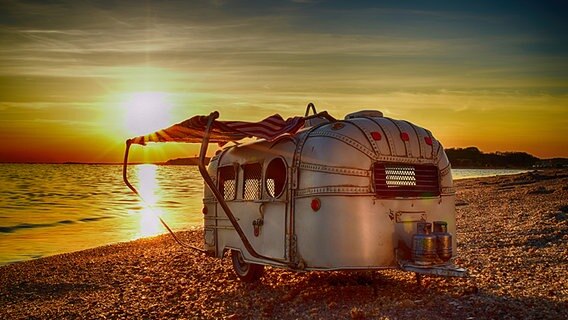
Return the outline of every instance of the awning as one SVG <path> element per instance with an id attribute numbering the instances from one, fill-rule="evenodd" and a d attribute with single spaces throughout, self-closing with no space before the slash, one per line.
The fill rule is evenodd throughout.
<path id="1" fill-rule="evenodd" d="M 259 122 L 227 121 L 223 121 L 213 120 L 212 127 L 210 133 L 209 142 L 223 144 L 230 141 L 235 141 L 250 137 L 263 138 L 270 141 L 281 135 L 286 133 L 293 134 L 303 127 L 305 121 L 305 117 L 295 117 L 284 120 L 279 114 L 275 114 Z M 139 144 L 143 145 L 149 142 L 171 142 L 202 143 L 207 127 L 209 116 L 202 116 L 198 115 L 179 123 L 147 135 L 135 137 L 127 141 L 132 144 Z"/>
<path id="2" fill-rule="evenodd" d="M 125 183 L 136 195 L 141 196 L 134 186 L 128 181 L 128 157 L 131 144 L 145 144 L 149 142 L 178 142 L 197 143 L 201 144 L 198 167 L 206 185 L 213 194 L 240 238 L 249 254 L 256 258 L 271 261 L 276 265 L 292 268 L 296 268 L 298 264 L 294 261 L 288 261 L 262 255 L 256 251 L 248 239 L 215 183 L 205 167 L 205 159 L 209 142 L 223 144 L 230 141 L 235 141 L 250 137 L 262 138 L 271 141 L 284 134 L 293 134 L 303 127 L 306 120 L 322 117 L 330 121 L 336 120 L 326 112 L 316 113 L 314 105 L 310 103 L 307 109 L 313 110 L 314 114 L 310 116 L 300 117 L 295 117 L 284 120 L 280 115 L 276 114 L 258 122 L 226 121 L 217 121 L 219 113 L 215 111 L 208 116 L 196 116 L 165 129 L 157 131 L 151 134 L 137 137 L 127 140 L 123 165 L 123 179 Z M 162 218 L 158 215 L 158 218 L 179 244 L 203 252 L 202 249 L 187 245 L 178 239 Z"/>

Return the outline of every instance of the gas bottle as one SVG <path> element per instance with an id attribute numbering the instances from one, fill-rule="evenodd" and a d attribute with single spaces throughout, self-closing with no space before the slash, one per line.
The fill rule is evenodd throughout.
<path id="1" fill-rule="evenodd" d="M 445 262 L 449 261 L 452 256 L 452 235 L 447 232 L 447 223 L 444 221 L 433 221 L 433 233 L 436 237 L 436 251 L 439 259 Z"/>
<path id="2" fill-rule="evenodd" d="M 424 222 L 422 221 L 417 223 L 417 233 L 413 235 L 412 242 L 412 248 L 411 255 L 412 259 L 416 264 L 425 265 L 429 265 L 435 262 L 437 257 L 436 244 L 436 236 L 432 234 L 432 224 L 429 222 Z"/>

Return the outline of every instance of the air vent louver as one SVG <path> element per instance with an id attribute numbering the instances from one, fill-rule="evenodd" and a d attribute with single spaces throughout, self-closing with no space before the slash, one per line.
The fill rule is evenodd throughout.
<path id="1" fill-rule="evenodd" d="M 377 196 L 385 198 L 404 197 L 431 197 L 440 195 L 439 178 L 437 166 L 431 165 L 385 164 L 387 163 L 375 163 L 374 168 L 374 176 L 375 188 Z"/>

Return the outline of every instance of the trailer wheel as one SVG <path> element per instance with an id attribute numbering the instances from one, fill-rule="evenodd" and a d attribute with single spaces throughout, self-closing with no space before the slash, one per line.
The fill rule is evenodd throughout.
<path id="1" fill-rule="evenodd" d="M 246 282 L 255 282 L 259 280 L 262 276 L 264 272 L 264 265 L 249 263 L 245 262 L 240 252 L 235 250 L 231 250 L 231 256 L 233 265 L 233 269 L 241 281 Z"/>

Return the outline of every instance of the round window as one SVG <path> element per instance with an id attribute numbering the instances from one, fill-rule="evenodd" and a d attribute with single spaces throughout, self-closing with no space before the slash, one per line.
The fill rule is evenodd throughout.
<path id="1" fill-rule="evenodd" d="M 271 160 L 266 169 L 265 176 L 265 185 L 269 196 L 273 198 L 279 198 L 282 194 L 285 188 L 286 184 L 286 165 L 283 159 L 279 158 L 274 158 L 276 159 Z"/>

